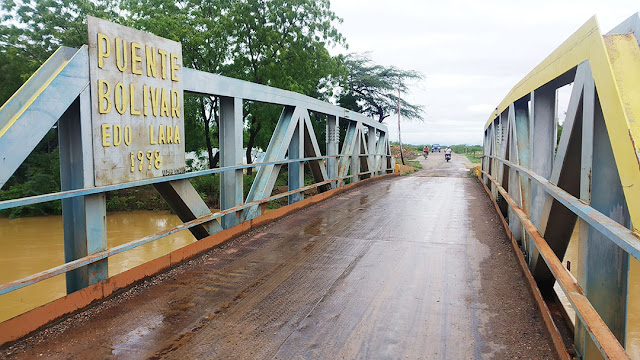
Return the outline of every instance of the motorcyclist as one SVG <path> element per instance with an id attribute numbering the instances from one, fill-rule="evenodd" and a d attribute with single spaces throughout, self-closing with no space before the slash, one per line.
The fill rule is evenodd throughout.
<path id="1" fill-rule="evenodd" d="M 427 155 L 428 157 L 429 149 L 429 148 L 426 144 L 423 148 L 423 153 L 426 159 Z"/>
<path id="2" fill-rule="evenodd" d="M 447 157 L 451 158 L 451 155 L 452 151 L 450 147 L 446 149 L 445 152 L 445 160 Z"/>

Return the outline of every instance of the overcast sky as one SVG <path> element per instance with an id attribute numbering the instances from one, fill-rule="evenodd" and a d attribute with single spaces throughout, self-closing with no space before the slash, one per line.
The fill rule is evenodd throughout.
<path id="1" fill-rule="evenodd" d="M 402 121 L 402 143 L 481 144 L 484 126 L 491 112 L 506 95 L 512 87 L 591 17 L 597 15 L 602 34 L 640 10 L 640 1 L 592 0 L 571 1 L 559 0 L 552 1 L 538 0 L 534 2 L 485 0 L 479 1 L 449 0 L 445 1 L 411 0 L 332 0 L 331 9 L 345 21 L 337 26 L 347 40 L 350 52 L 370 52 L 373 60 L 379 64 L 420 71 L 426 76 L 424 82 L 413 85 L 411 93 L 403 95 L 411 102 L 424 105 L 426 112 L 425 122 Z M 393 141 L 397 141 L 397 115 L 385 120 Z"/>

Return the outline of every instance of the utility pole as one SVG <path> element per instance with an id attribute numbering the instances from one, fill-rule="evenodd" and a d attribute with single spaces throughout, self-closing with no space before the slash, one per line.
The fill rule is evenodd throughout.
<path id="1" fill-rule="evenodd" d="M 398 83 L 398 136 L 399 140 L 400 150 L 401 161 L 403 165 L 405 165 L 405 161 L 404 161 L 402 145 L 401 139 L 400 124 L 401 115 L 400 114 L 400 95 L 401 79 L 399 76 Z"/>

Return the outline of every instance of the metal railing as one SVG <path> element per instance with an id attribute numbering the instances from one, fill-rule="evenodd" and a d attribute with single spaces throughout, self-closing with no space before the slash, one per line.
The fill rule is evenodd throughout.
<path id="1" fill-rule="evenodd" d="M 79 136 L 78 131 L 90 130 L 89 70 L 87 46 L 80 49 L 60 48 L 0 110 L 0 154 L 12 153 L 11 160 L 0 156 L 0 187 L 4 184 L 51 127 L 58 122 L 61 153 L 62 191 L 0 202 L 0 210 L 62 199 L 65 245 L 65 264 L 1 285 L 0 296 L 58 275 L 66 274 L 67 293 L 73 292 L 109 278 L 107 264 L 108 258 L 183 230 L 190 230 L 198 240 L 250 220 L 262 213 L 262 206 L 268 202 L 287 197 L 290 204 L 303 200 L 305 191 L 316 189 L 321 192 L 355 182 L 393 172 L 394 163 L 390 151 L 387 127 L 363 115 L 301 94 L 185 68 L 183 74 L 185 92 L 220 97 L 220 151 L 221 167 L 106 186 L 86 186 L 86 172 L 78 174 L 72 171 L 92 159 L 85 154 L 91 150 L 91 136 Z M 155 234 L 112 248 L 106 247 L 105 192 L 135 187 L 153 184 L 184 223 Z M 262 163 L 242 164 L 242 126 L 244 119 L 241 106 L 244 100 L 279 105 L 284 108 Z M 220 173 L 220 211 L 213 214 L 190 183 L 188 179 Z M 324 156 L 320 150 L 309 115 L 310 111 L 326 116 L 327 147 Z M 288 191 L 272 196 L 275 180 L 284 164 L 289 170 Z M 258 169 L 247 198 L 243 198 L 242 170 L 250 168 Z M 315 183 L 304 187 L 302 176 L 305 164 L 311 168 Z M 340 124 L 345 124 L 347 129 L 344 141 L 340 142 Z M 47 117 L 37 116 L 44 103 L 48 104 Z M 85 222 L 74 221 L 74 214 L 85 217 Z"/>
<path id="2" fill-rule="evenodd" d="M 640 127 L 635 120 L 640 116 L 640 101 L 632 95 L 640 86 L 640 77 L 636 76 L 640 63 L 639 33 L 640 17 L 636 14 L 607 34 L 602 36 L 595 17 L 590 20 L 515 86 L 490 117 L 485 127 L 482 167 L 482 180 L 506 219 L 509 229 L 520 248 L 531 273 L 543 295 L 552 291 L 556 280 L 577 314 L 574 341 L 578 356 L 584 359 L 599 358 L 623 359 L 628 357 L 624 347 L 626 336 L 629 262 L 640 259 L 640 239 L 637 228 L 640 220 Z M 577 225 L 579 229 L 579 261 L 577 282 L 561 262 Z M 571 94 L 561 135 L 558 142 L 557 89 L 572 83 Z"/>

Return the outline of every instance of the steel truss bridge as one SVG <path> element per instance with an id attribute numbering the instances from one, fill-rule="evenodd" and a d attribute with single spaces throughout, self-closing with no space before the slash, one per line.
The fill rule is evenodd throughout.
<path id="1" fill-rule="evenodd" d="M 4 185 L 55 123 L 59 131 L 61 192 L 0 202 L 0 210 L 62 199 L 65 264 L 0 286 L 0 297 L 58 275 L 66 275 L 67 296 L 0 323 L 0 343 L 10 343 L 62 317 L 112 295 L 138 281 L 171 268 L 242 233 L 351 188 L 367 179 L 388 178 L 394 172 L 387 127 L 363 115 L 296 93 L 190 69 L 183 69 L 184 92 L 220 97 L 220 168 L 104 186 L 95 186 L 91 126 L 89 52 L 86 45 L 80 49 L 60 48 L 0 109 L 0 185 Z M 627 335 L 628 276 L 630 263 L 640 257 L 640 243 L 637 226 L 640 222 L 640 125 L 636 120 L 640 115 L 640 17 L 636 14 L 603 36 L 594 17 L 516 85 L 490 116 L 484 132 L 484 155 L 479 175 L 501 217 L 560 358 L 629 358 L 623 346 Z M 117 247 L 107 248 L 105 192 L 152 184 L 182 221 L 180 225 Z M 246 166 L 242 160 L 243 102 L 275 103 L 283 109 L 262 162 Z M 114 276 L 107 274 L 109 257 L 188 229 L 199 241 L 139 267 Z M 557 281 L 575 313 L 574 337 L 569 343 L 558 334 L 558 327 L 547 308 Z M 220 173 L 220 211 L 212 213 L 188 179 Z M 561 262 L 575 227 L 580 228 L 579 275 L 575 280 Z M 561 136 L 557 142 L 558 118 L 556 106 L 557 89 L 572 83 L 571 97 Z M 321 151 L 309 115 L 318 114 L 326 119 L 326 148 Z M 288 169 L 288 191 L 272 196 L 275 180 L 284 164 Z M 257 175 L 245 200 L 243 196 L 243 169 L 257 167 Z M 265 215 L 264 211 L 267 202 L 287 197 L 289 206 Z M 303 177 L 305 164 L 311 169 L 315 183 L 305 187 Z M 304 191 L 317 188 L 319 195 L 305 198 Z M 340 126 L 347 129 L 343 141 L 339 135 Z"/>

